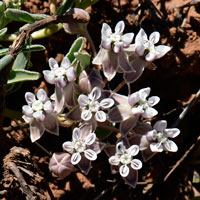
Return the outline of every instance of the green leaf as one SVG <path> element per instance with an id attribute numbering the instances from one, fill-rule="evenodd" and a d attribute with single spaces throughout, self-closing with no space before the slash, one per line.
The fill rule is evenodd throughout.
<path id="1" fill-rule="evenodd" d="M 38 44 L 33 44 L 31 45 L 27 45 L 21 50 L 24 52 L 41 51 L 46 49 L 45 46 Z"/>
<path id="2" fill-rule="evenodd" d="M 80 37 L 76 39 L 72 45 L 68 53 L 67 52 L 67 56 L 71 63 L 74 64 L 74 63 L 76 60 L 76 59 L 74 55 L 75 52 L 81 52 L 83 48 L 84 42 L 84 41 L 83 37 Z"/>
<path id="3" fill-rule="evenodd" d="M 11 70 L 7 84 L 10 84 L 18 82 L 38 80 L 40 77 L 40 73 L 36 72 L 34 72 L 26 70 L 21 69 L 19 70 Z"/>
<path id="4" fill-rule="evenodd" d="M 74 55 L 80 63 L 82 68 L 82 70 L 83 70 L 89 66 L 90 64 L 90 55 L 88 53 L 76 52 L 75 51 Z"/>
<path id="5" fill-rule="evenodd" d="M 0 49 L 0 56 L 5 55 L 9 50 L 9 48 L 2 48 L 4 49 Z"/>
<path id="6" fill-rule="evenodd" d="M 47 17 L 49 17 L 48 15 L 40 14 L 32 14 L 28 12 L 22 10 L 10 8 L 8 8 L 4 13 L 6 18 L 10 19 L 14 21 L 20 21 L 30 23 L 34 23 L 36 21 L 41 20 Z"/>
<path id="7" fill-rule="evenodd" d="M 100 140 L 103 139 L 107 138 L 109 136 L 111 136 L 109 135 L 113 132 L 112 131 L 98 127 L 95 131 L 96 135 Z"/>
<path id="8" fill-rule="evenodd" d="M 12 70 L 25 69 L 26 66 L 28 62 L 28 53 L 22 52 L 20 52 L 17 56 L 13 64 L 12 69 Z"/>
<path id="9" fill-rule="evenodd" d="M 7 28 L 2 28 L 4 29 L 0 29 L 0 38 L 4 36 L 6 34 L 7 30 Z"/>
<path id="10" fill-rule="evenodd" d="M 13 59 L 12 55 L 8 54 L 10 55 L 6 55 L 0 59 L 0 72 L 3 68 L 4 70 L 4 66 L 5 67 L 11 63 Z"/>
<path id="11" fill-rule="evenodd" d="M 18 111 L 6 108 L 4 114 L 5 117 L 12 119 L 21 119 L 22 117 L 22 113 Z"/>
<path id="12" fill-rule="evenodd" d="M 56 15 L 60 15 L 64 14 L 67 10 L 71 8 L 73 3 L 74 3 L 74 0 L 63 0 L 61 5 L 58 9 L 57 8 Z"/>
<path id="13" fill-rule="evenodd" d="M 75 3 L 75 7 L 84 9 L 98 2 L 100 0 L 76 0 Z"/>
<path id="14" fill-rule="evenodd" d="M 194 171 L 193 174 L 193 181 L 191 182 L 196 183 L 200 183 L 200 176 L 198 172 L 196 171 Z"/>

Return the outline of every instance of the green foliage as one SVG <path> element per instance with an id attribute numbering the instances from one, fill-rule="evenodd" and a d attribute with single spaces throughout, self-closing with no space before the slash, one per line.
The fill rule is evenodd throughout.
<path id="1" fill-rule="evenodd" d="M 76 39 L 72 45 L 67 55 L 68 58 L 72 64 L 73 65 L 77 60 L 74 54 L 74 53 L 78 53 L 82 51 L 84 43 L 84 41 L 83 37 L 80 37 Z"/>
<path id="2" fill-rule="evenodd" d="M 7 28 L 2 28 L 4 29 L 0 29 L 0 38 L 4 36 L 6 34 L 7 30 Z"/>
<path id="3" fill-rule="evenodd" d="M 49 17 L 48 15 L 40 14 L 32 14 L 28 12 L 22 10 L 10 8 L 8 8 L 4 13 L 6 18 L 7 18 L 13 21 L 20 21 L 30 23 L 34 23 L 36 21 L 44 19 L 44 18 Z"/>
<path id="4" fill-rule="evenodd" d="M 11 70 L 10 75 L 8 81 L 7 85 L 8 84 L 12 84 L 18 82 L 31 81 L 36 80 L 40 78 L 40 73 L 36 72 L 34 72 L 22 69 L 18 69 L 16 70 Z"/>
<path id="5" fill-rule="evenodd" d="M 60 15 L 64 14 L 67 10 L 69 10 L 74 2 L 74 0 L 63 0 L 61 6 L 57 9 L 56 14 L 56 15 Z"/>
<path id="6" fill-rule="evenodd" d="M 100 0 L 76 0 L 75 3 L 75 7 L 84 9 L 98 2 Z"/>

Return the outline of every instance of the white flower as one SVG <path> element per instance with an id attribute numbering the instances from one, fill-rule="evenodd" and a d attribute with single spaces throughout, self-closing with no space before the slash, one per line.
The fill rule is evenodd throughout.
<path id="1" fill-rule="evenodd" d="M 113 106 L 115 101 L 110 98 L 106 98 L 100 101 L 100 102 L 98 101 L 101 96 L 101 91 L 99 87 L 95 87 L 88 96 L 81 94 L 78 99 L 78 102 L 82 110 L 81 115 L 82 120 L 87 121 L 91 120 L 94 117 L 96 121 L 101 122 L 107 121 L 106 120 L 106 113 L 100 109 L 107 109 Z"/>
<path id="2" fill-rule="evenodd" d="M 171 48 L 165 45 L 161 45 L 155 46 L 156 42 L 157 44 L 160 38 L 160 33 L 158 32 L 154 32 L 150 34 L 149 41 L 146 34 L 144 30 L 141 28 L 135 39 L 135 52 L 136 52 L 138 56 L 144 56 L 146 61 L 151 62 L 156 59 L 158 59 L 164 56 Z"/>
<path id="3" fill-rule="evenodd" d="M 79 163 L 81 159 L 81 155 L 82 157 L 84 155 L 88 160 L 93 161 L 97 159 L 97 154 L 94 150 L 90 149 L 90 146 L 95 142 L 96 138 L 96 134 L 92 132 L 90 133 L 85 137 L 84 138 L 82 132 L 79 128 L 75 128 L 73 131 L 72 138 L 72 142 L 67 142 L 63 143 L 63 149 L 68 152 L 72 154 L 71 161 L 72 164 L 75 165 Z"/>
<path id="4" fill-rule="evenodd" d="M 128 47 L 129 47 L 133 39 L 134 35 L 133 33 L 128 33 L 124 35 L 122 35 L 125 27 L 125 25 L 123 21 L 119 21 L 115 27 L 115 31 L 113 34 L 111 28 L 108 24 L 104 23 L 103 24 L 101 32 L 101 39 L 102 39 L 101 43 L 101 47 L 107 50 L 113 50 L 113 52 L 118 53 L 119 53 L 124 50 L 122 49 Z"/>
<path id="5" fill-rule="evenodd" d="M 48 98 L 46 93 L 43 89 L 39 89 L 37 93 L 37 99 L 34 94 L 30 92 L 26 92 L 25 96 L 26 102 L 29 104 L 22 107 L 23 113 L 24 115 L 22 116 L 25 121 L 30 124 L 30 133 L 31 141 L 33 142 L 37 140 L 41 137 L 45 130 L 53 134 L 58 135 L 58 124 L 56 116 L 53 112 L 54 108 L 51 102 Z"/>
<path id="6" fill-rule="evenodd" d="M 160 100 L 160 98 L 156 96 L 151 96 L 153 97 L 148 98 L 148 100 L 146 99 L 149 94 L 151 89 L 149 88 L 150 87 L 139 90 L 139 91 L 132 94 L 128 97 L 128 100 L 129 104 L 132 108 L 132 113 L 135 115 L 141 114 L 143 118 L 149 118 L 154 117 L 158 113 L 152 106 L 156 105 Z"/>
<path id="7" fill-rule="evenodd" d="M 115 155 L 109 158 L 109 163 L 112 165 L 120 166 L 119 169 L 120 174 L 122 177 L 126 177 L 129 175 L 130 167 L 135 170 L 137 170 L 141 169 L 142 165 L 142 162 L 138 159 L 134 159 L 133 157 L 137 155 L 139 152 L 139 147 L 138 145 L 134 145 L 130 146 L 127 150 L 126 148 L 123 144 L 123 142 L 119 142 L 116 146 L 116 151 Z"/>
<path id="8" fill-rule="evenodd" d="M 62 61 L 60 67 L 59 66 L 57 62 L 54 58 L 50 58 L 49 61 L 49 65 L 51 69 L 52 70 L 45 70 L 43 71 L 44 77 L 47 82 L 51 84 L 56 84 L 58 88 L 63 88 L 66 86 L 67 82 L 71 82 L 76 80 L 76 74 L 75 70 L 71 64 L 67 56 L 65 56 Z"/>
<path id="9" fill-rule="evenodd" d="M 153 130 L 148 132 L 147 132 L 146 136 L 150 143 L 150 148 L 152 152 L 161 152 L 164 150 L 172 152 L 176 152 L 178 149 L 177 145 L 171 140 L 167 138 L 174 138 L 180 134 L 180 130 L 176 128 L 173 128 L 167 129 L 167 121 L 163 120 L 159 120 L 161 121 L 157 121 L 153 127 Z"/>
<path id="10" fill-rule="evenodd" d="M 68 56 L 65 56 L 62 61 L 60 67 L 59 66 L 57 62 L 54 58 L 50 58 L 49 61 L 49 65 L 51 70 L 45 70 L 43 71 L 44 77 L 47 82 L 51 84 L 55 84 L 55 105 L 54 110 L 59 114 L 61 113 L 64 108 L 64 105 L 70 107 L 74 106 L 75 102 L 74 101 L 74 82 L 76 79 L 76 72 L 72 65 L 67 57 Z"/>
<path id="11" fill-rule="evenodd" d="M 133 33 L 128 33 L 123 35 L 123 30 L 124 32 L 125 25 L 123 21 L 119 21 L 115 27 L 115 32 L 113 33 L 110 26 L 108 24 L 104 23 L 103 24 L 101 32 L 101 40 L 102 38 L 100 49 L 97 55 L 94 59 L 92 63 L 98 65 L 102 65 L 103 69 L 103 72 L 105 76 L 108 80 L 109 81 L 113 79 L 117 71 L 121 71 L 130 72 L 136 71 L 131 67 L 129 63 L 128 56 L 125 52 L 125 51 L 130 45 L 133 39 L 134 35 Z"/>

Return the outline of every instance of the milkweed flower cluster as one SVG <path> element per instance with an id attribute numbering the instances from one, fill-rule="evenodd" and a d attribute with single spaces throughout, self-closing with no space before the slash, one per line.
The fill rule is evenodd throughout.
<path id="1" fill-rule="evenodd" d="M 175 152 L 179 149 L 172 139 L 180 134 L 180 130 L 176 128 L 167 128 L 167 122 L 164 120 L 158 120 L 152 127 L 151 122 L 158 113 L 156 106 L 161 99 L 157 96 L 150 96 L 151 88 L 147 87 L 126 95 L 117 93 L 117 91 L 107 90 L 104 87 L 110 88 L 102 78 L 99 68 L 91 67 L 88 63 L 89 57 L 87 53 L 82 53 L 80 42 L 84 40 L 79 38 L 70 51 L 63 59 L 60 66 L 54 58 L 49 58 L 49 64 L 50 70 L 43 70 L 45 80 L 50 84 L 55 85 L 54 97 L 52 102 L 47 96 L 46 92 L 42 88 L 37 92 L 36 96 L 32 93 L 28 92 L 24 95 L 28 105 L 23 106 L 23 118 L 30 126 L 30 133 L 31 141 L 34 142 L 40 138 L 45 130 L 53 134 L 58 135 L 58 120 L 63 120 L 59 125 L 67 124 L 66 127 L 72 126 L 72 141 L 63 141 L 63 152 L 55 153 L 50 160 L 49 169 L 60 178 L 64 178 L 76 170 L 76 165 L 83 173 L 88 174 L 94 162 L 98 159 L 98 154 L 104 149 L 108 157 L 112 173 L 119 173 L 126 183 L 132 187 L 136 187 L 138 178 L 138 170 L 142 169 L 143 163 L 136 156 L 141 153 L 144 162 L 148 161 L 152 156 L 163 151 Z M 103 73 L 108 82 L 114 79 L 116 73 L 123 73 L 123 77 L 127 84 L 132 83 L 140 77 L 145 67 L 166 54 L 171 48 L 164 45 L 156 45 L 159 41 L 161 35 L 157 32 L 153 32 L 148 39 L 147 35 L 142 28 L 135 38 L 135 43 L 132 43 L 134 39 L 134 33 L 129 33 L 123 34 L 125 27 L 125 23 L 121 20 L 115 27 L 114 33 L 108 24 L 103 23 L 101 34 L 101 40 L 100 49 L 98 53 L 92 61 L 93 64 L 102 66 Z M 119 131 L 121 135 L 115 145 L 101 142 L 101 136 L 95 134 L 104 129 L 112 130 L 115 125 L 119 126 Z M 105 137 L 109 137 L 108 133 Z"/>

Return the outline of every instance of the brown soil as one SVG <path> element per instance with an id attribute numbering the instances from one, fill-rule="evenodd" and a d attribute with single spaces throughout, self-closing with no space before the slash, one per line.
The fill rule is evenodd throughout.
<path id="1" fill-rule="evenodd" d="M 200 146 L 198 138 L 199 134 L 200 110 L 200 103 L 198 100 L 183 120 L 179 123 L 178 127 L 181 131 L 181 135 L 175 140 L 179 147 L 178 153 L 165 153 L 159 154 L 154 157 L 147 163 L 143 167 L 139 172 L 139 182 L 135 190 L 124 184 L 119 175 L 111 175 L 109 166 L 106 155 L 102 152 L 97 161 L 93 162 L 94 166 L 87 177 L 79 172 L 74 173 L 63 180 L 59 180 L 50 173 L 48 169 L 49 156 L 36 144 L 31 143 L 28 136 L 29 130 L 22 122 L 5 119 L 5 125 L 4 130 L 5 134 L 3 143 L 9 151 L 1 152 L 2 162 L 2 172 L 0 188 L 0 199 L 26 199 L 26 195 L 27 190 L 35 199 L 57 199 L 68 199 L 73 200 L 96 199 L 106 199 L 169 200 L 188 200 L 200 195 L 199 183 L 193 183 L 193 171 L 200 172 L 199 157 L 200 159 Z M 132 85 L 132 92 L 148 86 L 152 88 L 151 95 L 157 95 L 162 99 L 156 108 L 160 111 L 157 119 L 166 119 L 170 127 L 172 127 L 185 106 L 191 102 L 199 88 L 200 76 L 200 2 L 192 5 L 190 0 L 167 0 L 163 1 L 159 0 L 120 0 L 120 7 L 117 0 L 102 0 L 87 9 L 91 16 L 91 20 L 88 25 L 88 29 L 98 50 L 100 42 L 100 35 L 101 27 L 103 22 L 109 23 L 113 28 L 119 20 L 124 20 L 126 24 L 126 28 L 125 32 L 132 32 L 137 33 L 142 26 L 148 35 L 155 30 L 160 32 L 162 38 L 161 43 L 172 47 L 172 49 L 166 56 L 159 60 L 155 61 L 157 69 L 153 70 L 149 69 L 145 69 L 143 76 Z M 48 58 L 55 57 L 59 62 L 68 51 L 76 36 L 67 35 L 64 31 L 60 31 L 50 37 L 36 42 L 45 45 L 47 51 L 43 52 L 33 53 L 32 58 L 33 66 L 33 70 L 41 72 L 45 69 L 48 69 Z M 51 94 L 53 90 L 52 86 L 46 84 L 42 77 L 40 80 L 23 85 L 18 92 L 7 96 L 7 107 L 13 109 L 20 111 L 25 102 L 23 94 L 27 91 L 33 91 L 40 87 L 44 88 Z M 60 137 L 58 138 L 47 133 L 38 142 L 50 152 L 57 152 L 62 151 L 62 142 L 71 139 L 71 134 L 67 133 L 66 129 L 61 128 Z M 35 13 L 42 13 L 49 14 L 49 5 L 47 1 L 31 0 L 24 3 L 23 9 Z M 24 189 L 8 165 L 10 162 L 15 164 L 20 171 L 26 183 Z M 181 159 L 184 154 L 185 156 L 183 160 L 169 177 L 165 182 L 165 177 L 175 164 Z M 113 88 L 119 84 L 119 82 L 111 82 L 109 87 Z M 113 134 L 109 140 L 116 140 Z M 126 87 L 119 92 L 126 92 Z M 90 47 L 86 46 L 86 50 L 90 51 Z M 17 99 L 13 105 L 13 98 Z M 193 145 L 192 150 L 187 151 Z"/>

